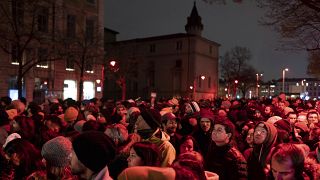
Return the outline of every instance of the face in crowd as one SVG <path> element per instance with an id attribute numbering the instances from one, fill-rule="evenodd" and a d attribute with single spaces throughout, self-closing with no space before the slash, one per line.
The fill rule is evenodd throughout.
<path id="1" fill-rule="evenodd" d="M 256 129 L 255 127 L 253 138 L 255 139 L 253 139 L 255 144 L 263 144 L 266 138 L 268 133 L 266 129 L 264 128 L 264 124 L 260 123 L 257 127 L 256 125 Z"/>
<path id="2" fill-rule="evenodd" d="M 182 154 L 188 152 L 192 152 L 194 149 L 194 144 L 192 140 L 193 139 L 185 139 L 187 140 L 183 142 L 180 146 L 180 153 Z"/>
<path id="3" fill-rule="evenodd" d="M 143 163 L 143 161 L 141 157 L 139 157 L 134 149 L 135 148 L 131 148 L 129 156 L 127 159 L 128 165 L 128 167 L 141 166 Z"/>
<path id="4" fill-rule="evenodd" d="M 204 132 L 208 132 L 210 130 L 211 124 L 211 120 L 207 118 L 201 118 L 200 122 L 200 126 L 201 128 Z"/>
<path id="5" fill-rule="evenodd" d="M 232 133 L 227 133 L 225 128 L 226 127 L 220 124 L 215 124 L 212 132 L 212 136 L 211 137 L 213 141 L 214 141 L 217 146 L 221 146 L 226 145 L 229 141 L 232 135 L 230 134 Z"/>

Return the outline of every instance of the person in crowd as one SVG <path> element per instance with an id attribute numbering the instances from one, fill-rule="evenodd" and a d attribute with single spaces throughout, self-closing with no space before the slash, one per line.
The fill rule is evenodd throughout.
<path id="1" fill-rule="evenodd" d="M 41 152 L 41 154 L 45 161 L 46 167 L 46 178 L 52 180 L 60 180 L 58 179 L 71 180 L 75 179 L 77 178 L 73 176 L 71 172 L 70 165 L 71 161 L 72 145 L 71 141 L 67 138 L 62 136 L 58 136 L 58 137 L 52 139 L 46 142 L 43 146 Z"/>
<path id="2" fill-rule="evenodd" d="M 272 105 L 267 105 L 264 109 L 264 114 L 263 115 L 265 119 L 269 119 L 270 117 L 274 116 L 274 106 Z"/>
<path id="3" fill-rule="evenodd" d="M 50 106 L 50 114 L 56 115 L 58 116 L 62 114 L 63 114 L 63 106 L 59 103 L 52 103 Z"/>
<path id="4" fill-rule="evenodd" d="M 182 137 L 181 135 L 177 133 L 177 127 L 179 122 L 177 117 L 172 113 L 168 112 L 170 113 L 167 113 L 162 116 L 161 117 L 161 121 L 164 132 L 168 134 L 170 137 L 170 138 L 169 142 L 173 145 L 176 150 L 179 148 L 180 144 L 179 145 L 180 140 Z"/>
<path id="5" fill-rule="evenodd" d="M 260 122 L 255 126 L 254 133 L 254 146 L 248 158 L 248 179 L 267 179 L 267 174 L 269 170 L 270 159 L 270 155 L 271 149 L 275 146 L 277 138 L 277 131 L 276 127 L 272 124 L 265 122 Z"/>
<path id="6" fill-rule="evenodd" d="M 247 133 L 247 135 L 245 141 L 247 145 L 247 147 L 243 152 L 243 154 L 246 160 L 248 160 L 248 158 L 251 152 L 254 145 L 254 127 L 253 127 L 249 129 Z"/>
<path id="7" fill-rule="evenodd" d="M 211 138 L 211 133 L 213 128 L 213 124 L 214 120 L 213 113 L 208 111 L 204 111 L 200 114 L 201 118 L 198 124 L 198 128 L 192 135 L 197 142 L 198 142 L 200 149 L 201 152 L 204 157 L 206 156 L 208 149 L 208 144 L 210 144 Z"/>
<path id="8" fill-rule="evenodd" d="M 173 161 L 176 157 L 176 151 L 172 144 L 169 142 L 170 136 L 166 133 L 161 130 L 161 125 L 160 120 L 161 122 L 161 116 L 159 112 L 153 109 L 149 109 L 151 110 L 145 110 L 141 111 L 140 115 L 137 120 L 135 124 L 136 128 L 136 132 L 140 135 L 143 140 L 146 141 L 150 142 L 156 145 L 159 149 L 161 166 L 163 167 L 171 165 Z"/>
<path id="9" fill-rule="evenodd" d="M 111 139 L 106 135 L 102 132 L 94 131 L 88 131 L 80 134 L 75 137 L 72 142 L 72 149 L 73 147 L 71 158 L 71 170 L 72 174 L 77 175 L 81 179 L 102 179 L 106 180 L 110 179 L 108 167 L 109 163 L 114 159 L 116 151 L 115 145 Z"/>
<path id="10" fill-rule="evenodd" d="M 63 128 L 64 133 L 66 134 L 70 132 L 74 131 L 74 125 L 77 120 L 79 113 L 79 109 L 75 106 L 70 106 L 65 110 L 64 114 L 59 116 L 60 119 L 61 117 Z"/>
<path id="11" fill-rule="evenodd" d="M 198 144 L 196 140 L 190 135 L 186 135 L 188 136 L 183 136 L 180 141 L 180 145 L 179 149 L 175 149 L 177 150 L 177 154 L 183 154 L 183 153 L 195 151 L 200 153 L 200 149 Z"/>
<path id="12" fill-rule="evenodd" d="M 169 112 L 173 113 L 174 114 L 179 117 L 178 115 L 179 107 L 179 100 L 175 98 L 173 98 L 169 100 L 165 103 L 164 103 L 166 107 L 162 108 L 160 112 L 161 116 Z"/>
<path id="13" fill-rule="evenodd" d="M 272 152 L 271 156 L 270 173 L 269 172 L 270 178 L 268 179 L 283 180 L 294 180 L 315 179 L 319 179 L 318 165 L 312 166 L 314 165 L 304 166 L 306 165 L 305 160 L 305 156 L 302 150 L 294 144 L 288 143 L 283 143 L 285 144 L 280 144 L 276 146 Z"/>
<path id="14" fill-rule="evenodd" d="M 200 119 L 200 108 L 197 102 L 193 101 L 189 102 L 191 103 L 185 103 L 185 112 L 181 119 L 181 129 L 179 129 L 179 133 L 182 135 L 189 135 L 196 129 L 198 120 Z"/>
<path id="15" fill-rule="evenodd" d="M 4 151 L 6 159 L 11 163 L 14 169 L 14 173 L 13 178 L 18 180 L 22 179 L 26 179 L 34 173 L 38 171 L 44 170 L 44 165 L 41 160 L 42 160 L 42 158 L 39 150 L 32 144 L 26 140 L 21 138 L 17 138 L 11 141 L 5 146 Z"/>
<path id="16" fill-rule="evenodd" d="M 290 122 L 290 126 L 293 128 L 295 123 L 297 122 L 297 113 L 295 112 L 289 112 L 286 117 L 286 120 Z"/>
<path id="17" fill-rule="evenodd" d="M 233 139 L 235 128 L 231 121 L 216 121 L 213 128 L 212 133 L 211 139 L 212 139 L 207 155 L 205 159 L 205 169 L 218 174 L 219 175 L 219 179 L 223 180 L 240 179 L 247 179 L 247 164 L 245 159 L 241 153 L 234 145 Z"/>
<path id="18" fill-rule="evenodd" d="M 319 127 L 319 115 L 318 113 L 314 111 L 310 111 L 307 115 L 307 119 L 308 125 L 310 129 L 315 128 L 315 126 Z"/>
<path id="19" fill-rule="evenodd" d="M 112 139 L 117 146 L 121 146 L 123 143 L 127 141 L 129 134 L 128 136 L 128 132 L 125 126 L 122 124 L 116 123 L 118 124 L 115 124 L 107 126 L 105 131 L 103 132 L 107 135 Z"/>
<path id="20" fill-rule="evenodd" d="M 139 166 L 160 166 L 159 155 L 159 151 L 157 146 L 156 145 L 149 142 L 138 142 L 134 144 L 133 144 L 132 148 L 131 148 L 129 156 L 127 159 L 128 163 L 128 167 Z"/>
<path id="21" fill-rule="evenodd" d="M 4 96 L 0 98 L 0 109 L 2 109 L 6 110 L 10 104 L 11 104 L 12 100 L 9 96 Z"/>
<path id="22" fill-rule="evenodd" d="M 129 133 L 133 133 L 134 129 L 134 125 L 137 120 L 137 119 L 140 114 L 140 109 L 138 107 L 132 106 L 134 107 L 130 107 L 127 112 L 127 116 L 126 119 L 128 124 L 127 129 Z"/>

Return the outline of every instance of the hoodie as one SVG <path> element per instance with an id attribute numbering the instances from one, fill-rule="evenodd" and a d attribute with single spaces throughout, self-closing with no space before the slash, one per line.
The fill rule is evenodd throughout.
<path id="1" fill-rule="evenodd" d="M 267 130 L 267 134 L 266 138 L 262 144 L 254 144 L 253 150 L 249 156 L 247 163 L 248 163 L 248 179 L 257 179 L 262 180 L 267 178 L 268 166 L 270 164 L 270 160 L 271 150 L 275 145 L 277 138 L 277 130 L 275 126 L 274 125 L 267 122 L 260 122 L 254 127 L 256 128 L 259 124 L 263 124 L 265 129 Z"/>
<path id="2" fill-rule="evenodd" d="M 176 153 L 175 149 L 171 143 L 169 142 L 170 138 L 170 136 L 158 128 L 153 134 L 151 137 L 145 140 L 146 141 L 150 142 L 156 145 L 159 149 L 160 154 L 161 166 L 164 167 L 170 166 L 175 159 L 176 157 Z"/>

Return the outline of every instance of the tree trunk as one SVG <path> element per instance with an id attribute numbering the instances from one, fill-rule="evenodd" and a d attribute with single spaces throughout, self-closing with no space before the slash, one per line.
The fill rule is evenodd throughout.
<path id="1" fill-rule="evenodd" d="M 23 87 L 21 86 L 23 86 L 22 81 L 23 80 L 22 73 L 22 68 L 20 64 L 19 67 L 17 78 L 17 80 L 16 84 L 17 82 L 18 94 L 18 98 L 21 98 L 22 96 Z"/>
<path id="2" fill-rule="evenodd" d="M 79 86 L 78 102 L 79 101 L 81 101 L 83 96 L 83 74 L 84 74 L 82 70 L 81 72 Z"/>

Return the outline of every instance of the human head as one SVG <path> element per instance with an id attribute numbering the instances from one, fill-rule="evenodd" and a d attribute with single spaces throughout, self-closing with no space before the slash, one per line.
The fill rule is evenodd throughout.
<path id="1" fill-rule="evenodd" d="M 129 157 L 127 159 L 128 163 L 128 167 L 139 166 L 158 166 L 160 165 L 159 156 L 159 151 L 157 146 L 156 145 L 149 142 L 136 142 L 132 147 L 130 151 Z"/>
<path id="2" fill-rule="evenodd" d="M 5 146 L 4 151 L 6 159 L 10 161 L 9 162 L 13 164 L 15 171 L 15 172 L 18 177 L 21 176 L 21 178 L 31 174 L 33 172 L 42 168 L 41 159 L 41 155 L 38 149 L 32 144 L 28 141 L 24 139 L 20 138 L 17 138 L 11 141 Z"/>
<path id="3" fill-rule="evenodd" d="M 304 157 L 304 154 L 300 148 L 293 144 L 289 143 L 284 143 L 277 146 L 276 146 L 272 153 L 271 158 L 271 168 L 272 176 L 277 180 L 279 179 L 286 180 L 303 179 Z"/>
<path id="4" fill-rule="evenodd" d="M 181 138 L 183 139 L 180 140 L 180 144 L 179 151 L 180 154 L 188 152 L 195 151 L 199 152 L 199 150 L 200 150 L 196 141 L 192 136 L 188 135 Z"/>
<path id="5" fill-rule="evenodd" d="M 165 114 L 161 117 L 162 128 L 163 126 L 164 131 L 170 135 L 171 137 L 175 132 L 176 134 L 177 124 L 178 123 L 177 120 L 176 116 L 173 113 L 169 112 Z"/>
<path id="6" fill-rule="evenodd" d="M 292 125 L 296 123 L 297 119 L 297 113 L 293 112 L 289 112 L 287 115 L 287 119 L 290 123 Z"/>
<path id="7" fill-rule="evenodd" d="M 80 134 L 73 139 L 72 144 L 73 149 L 72 153 L 71 164 L 71 169 L 72 173 L 81 177 L 88 175 L 92 175 L 92 174 L 100 172 L 104 168 L 114 159 L 115 155 L 115 145 L 111 139 L 106 135 L 102 132 L 94 131 L 87 131 Z"/>
<path id="8" fill-rule="evenodd" d="M 312 111 L 307 114 L 307 118 L 309 126 L 312 124 L 315 124 L 319 122 L 319 116 L 317 112 Z"/>
<path id="9" fill-rule="evenodd" d="M 161 116 L 159 112 L 155 110 L 151 109 L 149 110 L 142 110 L 135 123 L 135 131 L 144 139 L 146 139 L 150 137 L 157 129 L 161 127 L 161 122 L 160 124 L 161 118 Z"/>
<path id="10" fill-rule="evenodd" d="M 71 106 L 67 108 L 64 114 L 64 119 L 67 123 L 72 124 L 76 121 L 77 118 L 79 113 L 77 108 L 72 106 Z"/>
<path id="11" fill-rule="evenodd" d="M 284 110 L 286 106 L 284 101 L 280 101 L 279 103 L 278 101 L 278 107 L 280 111 L 283 111 Z"/>
<path id="12" fill-rule="evenodd" d="M 200 108 L 197 102 L 193 101 L 189 103 L 185 103 L 185 112 L 188 114 L 192 114 L 196 112 L 199 112 L 200 110 Z"/>
<path id="13" fill-rule="evenodd" d="M 72 145 L 71 141 L 67 138 L 62 136 L 58 136 L 58 137 L 52 139 L 46 142 L 43 146 L 41 152 L 42 157 L 46 160 L 46 165 L 50 167 L 68 167 L 70 164 L 72 149 Z"/>
<path id="14" fill-rule="evenodd" d="M 223 146 L 227 144 L 232 140 L 235 129 L 233 124 L 228 120 L 224 120 L 226 121 L 216 121 L 213 128 L 212 132 L 212 136 L 211 137 L 213 141 L 214 141 L 217 146 Z"/>
<path id="15" fill-rule="evenodd" d="M 254 133 L 254 144 L 258 145 L 265 144 L 269 144 L 275 141 L 277 137 L 277 130 L 275 126 L 274 125 L 267 122 L 260 122 L 255 126 Z"/>
<path id="16" fill-rule="evenodd" d="M 251 147 L 253 146 L 254 137 L 253 139 L 254 135 L 254 128 L 250 128 L 247 133 L 246 140 L 247 144 Z"/>

